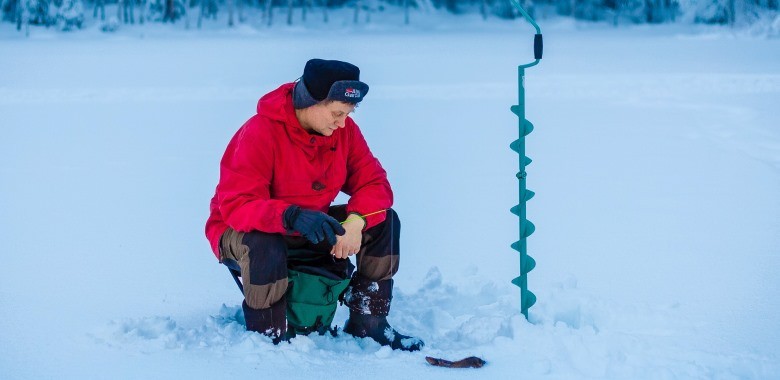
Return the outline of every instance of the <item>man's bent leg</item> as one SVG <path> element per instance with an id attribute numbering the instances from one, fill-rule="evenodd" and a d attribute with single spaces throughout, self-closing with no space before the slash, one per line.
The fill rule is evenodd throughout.
<path id="1" fill-rule="evenodd" d="M 345 303 L 352 311 L 371 315 L 388 316 L 392 294 L 393 282 L 392 278 L 398 270 L 399 264 L 400 221 L 396 212 L 388 208 L 385 221 L 365 231 L 360 251 L 356 256 L 357 264 L 357 272 L 353 277 L 349 288 L 345 296 Z"/>
<path id="2" fill-rule="evenodd" d="M 392 277 L 397 273 L 399 262 L 400 222 L 397 212 L 388 208 L 385 221 L 380 224 L 369 229 L 364 232 L 361 249 L 357 255 L 357 272 L 353 277 L 344 296 L 344 303 L 350 308 L 350 316 L 343 331 L 358 337 L 369 337 L 381 344 L 390 346 L 394 349 L 413 351 L 419 350 L 424 344 L 421 340 L 401 334 L 390 326 L 386 318 L 389 313 L 392 296 L 393 281 Z"/>
<path id="3" fill-rule="evenodd" d="M 241 269 L 245 299 L 242 305 L 245 317 L 247 330 L 256 331 L 275 338 L 276 341 L 286 333 L 286 293 L 288 284 L 286 255 L 288 251 L 282 235 L 253 231 L 246 234 L 229 229 L 223 234 L 220 250 L 223 257 L 232 259 L 238 262 Z"/>

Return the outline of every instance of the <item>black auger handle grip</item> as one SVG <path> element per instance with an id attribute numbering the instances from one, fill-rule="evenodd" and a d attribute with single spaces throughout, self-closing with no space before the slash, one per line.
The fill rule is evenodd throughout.
<path id="1" fill-rule="evenodd" d="M 534 57 L 537 61 L 542 59 L 543 51 L 543 41 L 542 34 L 535 34 L 534 43 Z"/>

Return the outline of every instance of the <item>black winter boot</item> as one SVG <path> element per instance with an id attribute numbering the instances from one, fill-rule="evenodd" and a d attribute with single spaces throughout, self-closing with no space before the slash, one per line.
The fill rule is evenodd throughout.
<path id="1" fill-rule="evenodd" d="M 265 309 L 256 309 L 249 307 L 245 300 L 242 305 L 246 324 L 247 331 L 254 331 L 270 337 L 274 344 L 278 344 L 283 340 L 289 340 L 287 333 L 286 308 L 287 308 L 286 295 L 283 298 L 269 308 Z"/>
<path id="2" fill-rule="evenodd" d="M 346 322 L 343 331 L 356 337 L 362 338 L 369 337 L 384 346 L 389 346 L 394 350 L 399 349 L 405 351 L 418 351 L 424 346 L 424 342 L 419 339 L 401 334 L 390 326 L 385 316 L 364 315 L 353 312 L 350 312 L 350 317 Z"/>
<path id="3" fill-rule="evenodd" d="M 407 351 L 417 351 L 423 347 L 424 343 L 419 339 L 400 334 L 390 326 L 386 318 L 389 312 L 392 295 L 393 280 L 372 281 L 357 273 L 352 279 L 348 288 L 344 294 L 344 304 L 350 308 L 350 318 L 346 321 L 343 331 L 356 337 L 362 338 L 369 337 L 381 344 L 396 349 Z"/>

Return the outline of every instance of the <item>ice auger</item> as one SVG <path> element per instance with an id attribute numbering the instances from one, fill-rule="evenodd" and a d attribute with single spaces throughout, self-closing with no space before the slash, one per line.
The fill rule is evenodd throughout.
<path id="1" fill-rule="evenodd" d="M 511 212 L 519 217 L 519 240 L 510 246 L 519 253 L 520 263 L 520 275 L 510 282 L 521 288 L 520 303 L 521 313 L 528 319 L 528 310 L 536 301 L 536 296 L 527 288 L 527 274 L 534 269 L 536 262 L 527 252 L 527 238 L 535 231 L 535 226 L 526 218 L 526 202 L 534 196 L 534 192 L 526 188 L 526 167 L 533 161 L 525 155 L 525 137 L 533 131 L 533 124 L 525 118 L 525 94 L 524 83 L 525 69 L 537 65 L 542 58 L 543 44 L 541 30 L 534 20 L 523 8 L 518 0 L 510 0 L 527 21 L 535 27 L 536 31 L 534 42 L 534 62 L 518 66 L 518 76 L 519 104 L 511 107 L 511 111 L 519 117 L 519 138 L 510 144 L 510 148 L 519 155 L 519 170 L 516 175 L 519 182 L 519 203 L 511 208 Z"/>

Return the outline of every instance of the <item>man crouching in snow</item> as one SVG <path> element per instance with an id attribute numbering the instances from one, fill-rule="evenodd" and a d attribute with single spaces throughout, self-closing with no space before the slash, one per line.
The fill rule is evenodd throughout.
<path id="1" fill-rule="evenodd" d="M 210 216 L 206 224 L 206 235 L 218 260 L 235 260 L 240 266 L 245 299 L 243 305 L 247 329 L 270 336 L 276 343 L 289 337 L 287 319 L 288 293 L 297 283 L 288 283 L 288 265 L 292 269 L 293 252 L 315 252 L 317 256 L 304 259 L 308 273 L 351 273 L 353 267 L 348 257 L 356 254 L 357 270 L 351 278 L 344 274 L 343 285 L 349 284 L 340 297 L 351 312 L 343 331 L 357 337 L 369 337 L 381 344 L 397 349 L 417 351 L 424 342 L 398 333 L 387 322 L 392 295 L 393 277 L 398 270 L 400 222 L 392 208 L 393 194 L 384 169 L 371 152 L 359 128 L 349 115 L 368 92 L 368 85 L 359 80 L 359 68 L 349 63 L 332 60 L 312 59 L 306 63 L 303 75 L 298 81 L 285 84 L 262 97 L 258 102 L 257 113 L 240 128 L 228 144 L 220 165 L 220 178 L 210 208 Z M 340 191 L 350 196 L 348 205 L 330 206 Z"/>

